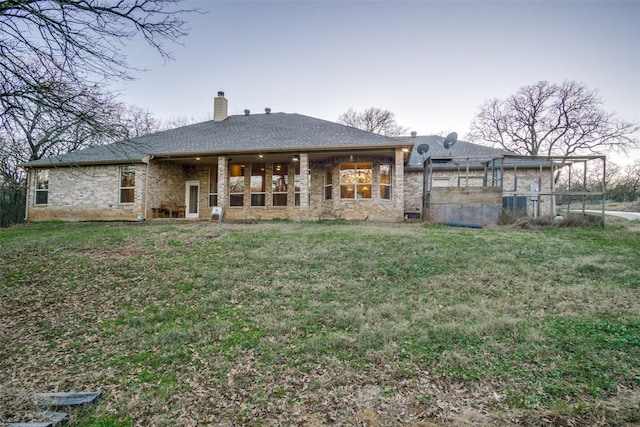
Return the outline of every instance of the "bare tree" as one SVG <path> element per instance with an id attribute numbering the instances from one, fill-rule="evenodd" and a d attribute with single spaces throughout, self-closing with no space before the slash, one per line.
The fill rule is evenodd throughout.
<path id="1" fill-rule="evenodd" d="M 605 189 L 611 188 L 614 183 L 618 180 L 621 175 L 622 171 L 622 166 L 606 159 L 605 168 L 594 168 L 590 171 L 590 175 L 588 176 L 588 180 L 593 183 L 600 183 L 604 182 Z M 602 190 L 601 186 L 595 191 Z"/>
<path id="2" fill-rule="evenodd" d="M 165 58 L 169 59 L 170 55 L 165 48 L 165 41 L 173 42 L 186 35 L 185 22 L 181 17 L 187 10 L 178 9 L 176 5 L 180 0 L 61 0 L 0 0 L 0 94 L 5 110 L 19 108 L 22 100 L 41 103 L 49 109 L 63 109 L 69 113 L 82 114 L 81 106 L 74 103 L 74 99 L 59 98 L 52 96 L 42 97 L 41 75 L 43 68 L 49 75 L 58 75 L 63 81 L 81 83 L 91 87 L 96 83 L 116 79 L 130 79 L 135 69 L 128 65 L 122 46 L 139 34 Z"/>
<path id="3" fill-rule="evenodd" d="M 178 116 L 170 118 L 160 121 L 160 130 L 174 129 L 175 128 L 182 127 L 197 123 L 197 120 L 192 117 L 182 116 Z M 205 119 L 201 121 L 205 121 L 209 119 Z"/>
<path id="4" fill-rule="evenodd" d="M 133 105 L 131 105 L 122 107 L 118 113 L 119 117 L 118 121 L 123 127 L 124 139 L 130 139 L 139 137 L 150 133 L 157 132 L 163 129 L 162 123 L 153 117 L 153 115 L 149 110 Z"/>
<path id="5" fill-rule="evenodd" d="M 628 165 L 624 167 L 619 174 L 616 181 L 611 185 L 607 192 L 609 198 L 616 201 L 625 202 L 632 202 L 638 200 L 640 197 L 640 160 L 636 160 L 633 164 Z"/>
<path id="6" fill-rule="evenodd" d="M 14 104 L 7 108 L 7 98 L 0 98 L 0 105 L 5 111 L 0 117 L 0 226 L 6 226 L 19 222 L 24 218 L 24 198 L 26 194 L 25 172 L 18 166 L 23 163 L 116 141 L 125 140 L 159 130 L 158 121 L 154 119 L 149 111 L 133 106 L 126 107 L 117 102 L 114 96 L 105 94 L 97 84 L 91 87 L 74 81 L 63 81 L 59 75 L 51 76 L 44 72 L 41 76 L 38 97 L 15 99 L 20 101 L 18 105 Z M 38 100 L 42 97 L 56 97 L 60 99 L 72 99 L 79 111 L 53 108 Z"/>
<path id="7" fill-rule="evenodd" d="M 534 85 L 522 87 L 515 94 L 503 99 L 490 99 L 483 104 L 473 121 L 468 136 L 471 141 L 491 143 L 494 147 L 512 151 L 525 155 L 547 155 L 604 154 L 610 150 L 622 151 L 640 145 L 637 136 L 640 129 L 637 123 L 621 120 L 613 114 L 602 109 L 603 102 L 596 90 L 590 90 L 582 84 L 574 81 L 566 81 L 561 84 L 553 84 L 546 81 L 541 81 Z"/>
<path id="8" fill-rule="evenodd" d="M 338 117 L 337 122 L 371 132 L 389 136 L 398 136 L 407 132 L 408 129 L 397 124 L 394 113 L 375 107 L 371 107 L 361 112 L 356 111 L 352 108 Z"/>
<path id="9" fill-rule="evenodd" d="M 11 110 L 12 114 L 3 116 L 0 131 L 0 174 L 7 181 L 20 182 L 24 177 L 18 165 L 30 161 L 67 153 L 103 144 L 131 139 L 162 130 L 160 122 L 154 118 L 151 112 L 136 106 L 125 106 L 115 101 L 114 96 L 102 94 L 97 87 L 90 91 L 83 87 L 81 92 L 60 96 L 72 96 L 87 109 L 83 116 L 69 114 L 63 110 L 49 109 L 37 102 L 25 102 L 20 109 Z M 73 86 L 57 84 L 56 89 L 70 91 Z"/>
<path id="10" fill-rule="evenodd" d="M 126 126 L 121 121 L 123 108 L 112 95 L 105 95 L 98 86 L 89 87 L 74 81 L 64 81 L 60 75 L 51 75 L 42 70 L 35 99 L 28 98 L 10 99 L 0 97 L 0 105 L 5 112 L 0 117 L 0 172 L 6 181 L 20 182 L 23 176 L 17 166 L 25 162 L 65 153 L 92 146 L 125 138 L 127 134 Z M 40 99 L 48 97 L 71 100 L 80 110 L 72 113 L 65 109 L 52 108 Z"/>

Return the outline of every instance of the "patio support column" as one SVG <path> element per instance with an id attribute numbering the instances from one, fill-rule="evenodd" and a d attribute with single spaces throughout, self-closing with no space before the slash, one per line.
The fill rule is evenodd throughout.
<path id="1" fill-rule="evenodd" d="M 226 208 L 227 204 L 227 179 L 228 173 L 227 156 L 218 156 L 217 181 L 217 202 L 218 206 Z"/>
<path id="2" fill-rule="evenodd" d="M 395 164 L 393 170 L 392 193 L 392 197 L 394 204 L 395 211 L 400 215 L 400 219 L 404 217 L 404 204 L 405 200 L 404 193 L 404 154 L 402 148 L 395 148 Z"/>
<path id="3" fill-rule="evenodd" d="M 310 191 L 309 186 L 310 182 L 309 177 L 309 160 L 308 153 L 300 153 L 300 208 L 305 209 L 309 208 L 309 197 Z"/>

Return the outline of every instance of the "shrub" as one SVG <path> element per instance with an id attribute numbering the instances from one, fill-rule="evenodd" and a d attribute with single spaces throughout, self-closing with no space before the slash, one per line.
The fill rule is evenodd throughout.
<path id="1" fill-rule="evenodd" d="M 518 220 L 522 218 L 522 215 L 518 214 L 518 212 L 515 212 L 503 209 L 500 218 L 498 222 L 498 225 L 512 225 L 517 224 Z"/>

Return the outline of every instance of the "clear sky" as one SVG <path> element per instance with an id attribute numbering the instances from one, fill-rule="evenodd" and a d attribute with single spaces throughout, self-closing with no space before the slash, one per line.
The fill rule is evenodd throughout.
<path id="1" fill-rule="evenodd" d="M 136 40 L 125 51 L 132 65 L 150 70 L 139 75 L 138 80 L 117 86 L 124 102 L 150 109 L 156 118 L 189 117 L 199 121 L 211 117 L 214 97 L 219 89 L 225 92 L 231 114 L 241 114 L 245 108 L 261 114 L 267 106 L 275 112 L 293 112 L 333 121 L 350 107 L 360 110 L 373 106 L 394 111 L 399 124 L 422 134 L 445 134 L 454 130 L 463 137 L 483 100 L 495 97 L 503 98 L 523 87 L 544 79 L 555 83 L 573 79 L 599 91 L 607 109 L 625 119 L 640 122 L 640 1 L 300 1 L 188 1 L 184 6 L 199 8 L 207 14 L 188 16 L 190 34 L 182 40 L 182 45 L 169 46 L 176 60 L 165 64 L 153 49 Z"/>

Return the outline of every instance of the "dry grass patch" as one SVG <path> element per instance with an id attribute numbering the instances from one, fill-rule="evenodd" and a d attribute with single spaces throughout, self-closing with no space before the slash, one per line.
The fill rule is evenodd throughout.
<path id="1" fill-rule="evenodd" d="M 0 232 L 0 385 L 4 390 L 45 391 L 100 390 L 106 395 L 94 412 L 73 415 L 71 425 L 225 425 L 549 425 L 631 424 L 639 422 L 637 394 L 640 383 L 640 315 L 640 236 L 626 229 L 598 228 L 517 230 L 497 227 L 483 230 L 361 223 L 286 223 L 228 224 L 183 222 L 139 224 L 34 224 Z"/>
<path id="2" fill-rule="evenodd" d="M 9 423 L 28 422 L 33 423 L 44 422 L 43 411 L 34 407 L 34 394 L 26 392 L 24 388 L 14 390 L 3 387 L 0 390 L 0 407 L 2 410 L 0 413 L 0 426 Z"/>

